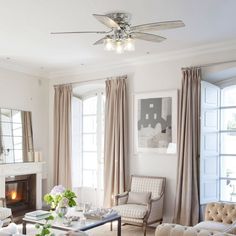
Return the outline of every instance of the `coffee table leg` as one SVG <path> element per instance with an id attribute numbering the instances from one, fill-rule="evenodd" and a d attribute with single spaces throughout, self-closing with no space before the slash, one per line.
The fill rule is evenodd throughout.
<path id="1" fill-rule="evenodd" d="M 117 231 L 117 236 L 121 236 L 121 218 L 119 218 L 118 221 L 118 225 L 117 228 L 118 226 Z"/>
<path id="2" fill-rule="evenodd" d="M 22 231 L 22 233 L 26 235 L 26 221 L 23 221 L 22 226 L 23 226 Z"/>

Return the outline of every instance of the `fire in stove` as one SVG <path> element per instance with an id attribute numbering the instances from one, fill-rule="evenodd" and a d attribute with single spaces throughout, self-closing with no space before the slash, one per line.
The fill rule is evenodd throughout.
<path id="1" fill-rule="evenodd" d="M 16 191 L 12 191 L 11 194 L 11 199 L 14 200 L 17 198 L 17 192 Z"/>

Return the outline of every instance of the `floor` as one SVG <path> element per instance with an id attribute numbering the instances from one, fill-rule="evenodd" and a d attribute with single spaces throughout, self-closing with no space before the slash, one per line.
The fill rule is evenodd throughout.
<path id="1" fill-rule="evenodd" d="M 116 236 L 117 234 L 116 228 L 115 225 L 113 231 L 110 231 L 110 224 L 109 224 L 102 226 L 88 231 L 86 232 L 90 235 L 88 236 Z M 141 227 L 129 226 L 122 226 L 122 236 L 143 236 L 143 231 Z M 27 236 L 34 236 L 37 232 L 35 228 L 31 225 L 28 225 L 27 230 Z M 147 231 L 147 236 L 154 236 L 155 234 L 155 228 L 148 228 Z M 57 231 L 54 232 L 56 236 L 62 235 L 62 232 L 57 230 Z M 21 226 L 19 226 L 20 232 L 21 230 Z"/>
<path id="2" fill-rule="evenodd" d="M 94 229 L 89 231 L 89 236 L 116 236 L 117 234 L 116 228 L 114 226 L 114 229 L 111 233 L 110 228 L 110 226 L 109 225 L 105 225 L 105 226 Z M 141 227 L 129 226 L 122 226 L 122 236 L 143 236 L 143 231 Z M 148 228 L 147 231 L 147 236 L 154 236 L 155 234 L 155 228 Z"/>

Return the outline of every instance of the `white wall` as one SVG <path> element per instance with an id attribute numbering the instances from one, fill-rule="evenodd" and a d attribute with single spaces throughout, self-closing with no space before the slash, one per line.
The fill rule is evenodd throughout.
<path id="1" fill-rule="evenodd" d="M 33 128 L 34 146 L 35 150 L 42 150 L 43 158 L 46 162 L 49 157 L 48 154 L 48 95 L 48 80 L 42 79 L 24 74 L 3 69 L 0 69 L 0 107 L 4 108 L 8 108 L 32 111 L 32 120 Z M 44 193 L 46 190 L 46 182 L 44 179 Z M 46 173 L 43 177 L 46 178 Z M 47 167 L 45 165 L 45 170 Z"/>
<path id="2" fill-rule="evenodd" d="M 165 204 L 164 221 L 171 221 L 173 217 L 174 207 L 174 202 L 176 186 L 177 162 L 177 155 L 171 155 L 145 154 L 137 156 L 133 155 L 132 151 L 133 149 L 133 139 L 132 135 L 133 131 L 133 110 L 132 101 L 134 93 L 145 92 L 150 92 L 162 90 L 180 89 L 181 85 L 181 67 L 191 66 L 218 61 L 228 60 L 234 58 L 236 53 L 236 50 L 227 51 L 212 53 L 203 53 L 200 55 L 194 56 L 182 57 L 179 59 L 156 63 L 146 63 L 145 61 L 141 62 L 137 65 L 124 66 L 120 68 L 103 70 L 91 73 L 84 73 L 77 76 L 68 76 L 50 80 L 49 109 L 49 125 L 50 129 L 49 136 L 49 146 L 52 147 L 52 133 L 53 121 L 52 117 L 53 107 L 53 84 L 74 82 L 79 81 L 90 80 L 112 76 L 128 74 L 130 106 L 129 110 L 130 112 L 130 141 L 129 145 L 130 149 L 129 156 L 129 170 L 130 174 L 150 175 L 159 176 L 164 176 L 167 178 L 167 182 L 165 200 Z M 49 148 L 49 156 L 52 156 L 53 150 Z M 51 169 L 53 164 L 51 160 Z"/>

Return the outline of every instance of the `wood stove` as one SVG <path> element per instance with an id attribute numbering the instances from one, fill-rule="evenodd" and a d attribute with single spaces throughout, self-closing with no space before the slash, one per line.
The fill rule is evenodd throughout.
<path id="1" fill-rule="evenodd" d="M 9 176 L 5 178 L 5 195 L 7 207 L 11 208 L 13 213 L 13 214 L 19 212 L 36 208 L 36 175 L 34 174 L 30 174 L 32 175 L 27 175 Z"/>

